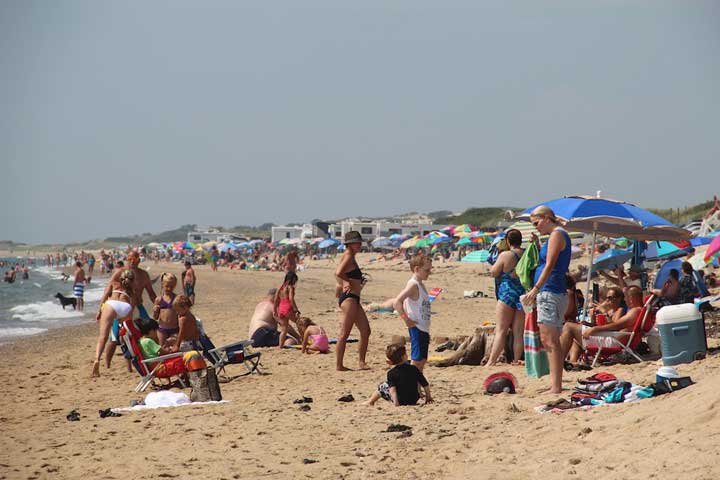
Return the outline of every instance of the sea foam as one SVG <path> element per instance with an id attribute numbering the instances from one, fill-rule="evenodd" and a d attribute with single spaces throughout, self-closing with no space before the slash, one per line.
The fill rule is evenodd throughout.
<path id="1" fill-rule="evenodd" d="M 83 317 L 85 313 L 75 310 L 70 306 L 63 310 L 59 303 L 50 301 L 40 302 L 14 306 L 9 310 L 12 315 L 12 319 L 24 321 L 44 321 L 58 319 L 64 319 L 76 317 Z"/>

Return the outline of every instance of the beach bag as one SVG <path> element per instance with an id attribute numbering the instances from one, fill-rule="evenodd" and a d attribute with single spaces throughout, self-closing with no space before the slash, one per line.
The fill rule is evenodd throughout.
<path id="1" fill-rule="evenodd" d="M 522 256 L 515 267 L 515 272 L 524 288 L 529 291 L 532 287 L 534 282 L 534 277 L 535 271 L 539 264 L 539 253 L 537 245 L 532 241 L 524 251 Z"/>
<path id="2" fill-rule="evenodd" d="M 524 354 L 526 375 L 536 379 L 549 374 L 549 364 L 547 354 L 541 343 L 539 329 L 537 323 L 537 312 L 534 310 L 527 314 L 525 319 L 524 334 Z"/>
<path id="3" fill-rule="evenodd" d="M 192 389 L 190 397 L 192 402 L 220 401 L 222 397 L 216 373 L 214 367 L 207 367 L 207 368 L 194 371 L 188 373 L 188 378 Z"/>
<path id="4" fill-rule="evenodd" d="M 506 239 L 502 238 L 501 240 L 492 243 L 488 250 L 488 256 L 487 261 L 490 265 L 494 265 L 498 258 L 500 253 L 509 250 L 509 246 Z"/>

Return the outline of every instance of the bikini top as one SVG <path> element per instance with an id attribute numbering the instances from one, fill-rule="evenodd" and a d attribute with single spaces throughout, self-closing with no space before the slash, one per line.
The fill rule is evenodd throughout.
<path id="1" fill-rule="evenodd" d="M 166 302 L 162 296 L 160 298 L 159 307 L 161 310 L 164 309 L 171 309 L 172 307 L 173 300 L 174 300 L 176 295 L 174 293 L 170 302 Z"/>
<path id="2" fill-rule="evenodd" d="M 351 279 L 358 280 L 363 280 L 363 276 L 362 272 L 358 266 L 356 266 L 356 268 L 352 270 L 346 272 L 346 276 Z"/>

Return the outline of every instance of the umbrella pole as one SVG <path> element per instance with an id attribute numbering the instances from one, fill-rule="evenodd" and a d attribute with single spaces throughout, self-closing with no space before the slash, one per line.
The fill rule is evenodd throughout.
<path id="1" fill-rule="evenodd" d="M 590 320 L 587 318 L 587 314 L 589 302 L 589 292 L 592 273 L 594 254 L 596 243 L 597 232 L 594 229 L 592 239 L 590 255 L 589 256 L 587 278 L 585 292 L 583 310 L 583 314 L 586 320 Z"/>

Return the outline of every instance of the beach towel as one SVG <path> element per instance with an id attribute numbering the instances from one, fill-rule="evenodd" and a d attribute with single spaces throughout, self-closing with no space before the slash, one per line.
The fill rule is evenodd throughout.
<path id="1" fill-rule="evenodd" d="M 547 354 L 541 343 L 539 329 L 537 323 L 537 312 L 534 310 L 526 315 L 524 331 L 524 353 L 526 374 L 530 377 L 534 378 L 538 378 L 549 374 L 549 366 Z"/>
<path id="2" fill-rule="evenodd" d="M 515 271 L 521 283 L 526 290 L 530 290 L 532 288 L 534 280 L 534 274 L 535 270 L 539 264 L 539 253 L 537 245 L 532 241 L 524 251 L 522 256 L 515 267 Z"/>

